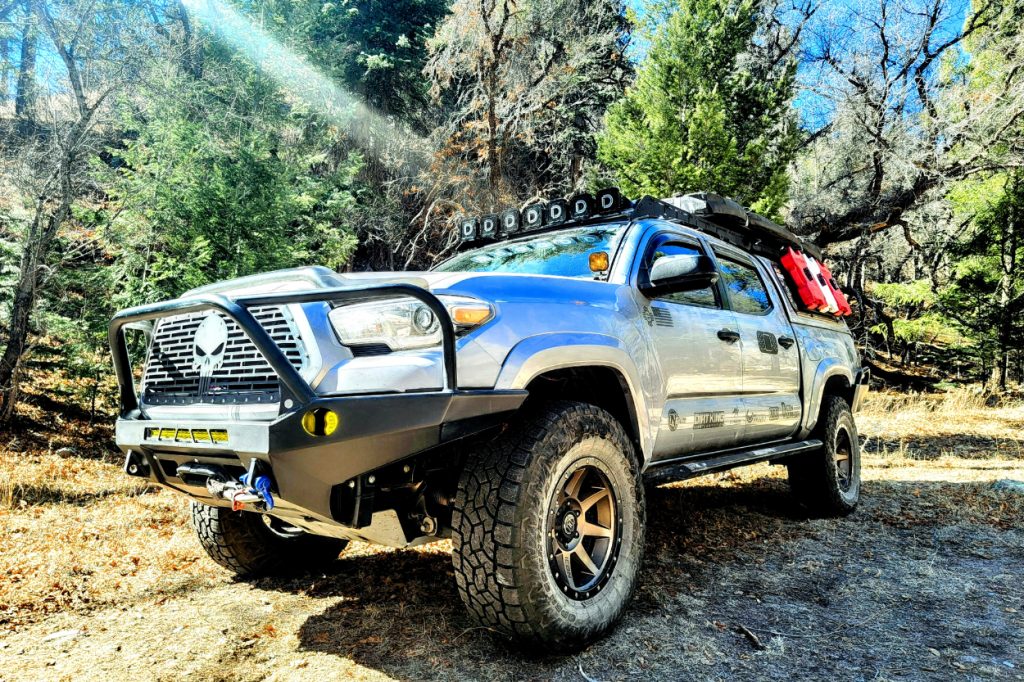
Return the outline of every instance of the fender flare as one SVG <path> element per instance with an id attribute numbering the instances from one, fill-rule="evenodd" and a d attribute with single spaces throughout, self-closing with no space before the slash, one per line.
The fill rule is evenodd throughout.
<path id="1" fill-rule="evenodd" d="M 594 333 L 561 333 L 557 332 L 530 337 L 518 343 L 507 356 L 495 385 L 496 390 L 516 390 L 525 388 L 536 377 L 546 372 L 558 369 L 587 366 L 602 366 L 617 370 L 626 383 L 637 422 L 643 469 L 649 461 L 653 450 L 653 442 L 650 431 L 650 419 L 639 373 L 624 344 L 615 337 Z"/>
<path id="2" fill-rule="evenodd" d="M 852 388 L 853 384 L 853 375 L 850 369 L 842 361 L 832 358 L 827 358 L 820 361 L 813 377 L 808 395 L 806 416 L 804 422 L 804 427 L 808 432 L 816 426 L 825 387 L 829 379 L 836 376 L 843 376 Z"/>

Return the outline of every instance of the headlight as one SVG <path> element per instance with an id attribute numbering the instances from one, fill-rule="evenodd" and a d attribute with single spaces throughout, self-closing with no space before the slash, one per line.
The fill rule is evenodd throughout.
<path id="1" fill-rule="evenodd" d="M 433 347 L 441 344 L 442 338 L 439 321 L 431 309 L 416 299 L 403 298 L 384 301 L 357 304 L 339 307 L 332 310 L 327 316 L 343 345 L 385 344 L 393 351 Z M 482 325 L 494 316 L 493 308 L 485 302 L 465 297 L 438 296 L 446 307 L 457 331 L 466 331 Z"/>

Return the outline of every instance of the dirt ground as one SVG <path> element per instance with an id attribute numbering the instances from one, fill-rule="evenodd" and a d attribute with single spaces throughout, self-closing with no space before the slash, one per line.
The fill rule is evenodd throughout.
<path id="1" fill-rule="evenodd" d="M 119 472 L 119 461 L 102 446 L 110 432 L 79 424 L 70 430 L 40 414 L 39 426 L 0 459 L 0 680 L 570 680 L 871 680 L 1024 679 L 1024 493 L 1009 490 L 1005 481 L 1024 481 L 1024 407 L 984 408 L 967 400 L 928 401 L 897 395 L 876 395 L 858 419 L 865 451 L 862 505 L 846 520 L 809 520 L 789 497 L 784 468 L 761 465 L 695 481 L 649 489 L 649 530 L 642 586 L 625 619 L 611 636 L 574 657 L 538 657 L 510 648 L 498 635 L 474 626 L 459 601 L 450 568 L 447 542 L 400 552 L 353 544 L 329 573 L 278 580 L 235 581 L 206 558 L 188 527 L 184 501 L 170 493 L 142 488 Z"/>

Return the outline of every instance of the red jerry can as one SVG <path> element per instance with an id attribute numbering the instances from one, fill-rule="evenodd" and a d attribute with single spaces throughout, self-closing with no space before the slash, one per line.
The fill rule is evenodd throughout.
<path id="1" fill-rule="evenodd" d="M 781 258 L 781 262 L 786 271 L 797 286 L 799 296 L 803 304 L 809 309 L 815 311 L 827 310 L 828 303 L 810 270 L 803 253 L 788 246 L 785 252 Z"/>
<path id="2" fill-rule="evenodd" d="M 844 316 L 852 315 L 852 309 L 844 295 L 839 289 L 835 280 L 826 266 L 823 262 L 819 262 L 818 265 L 836 301 L 839 311 L 839 315 Z"/>

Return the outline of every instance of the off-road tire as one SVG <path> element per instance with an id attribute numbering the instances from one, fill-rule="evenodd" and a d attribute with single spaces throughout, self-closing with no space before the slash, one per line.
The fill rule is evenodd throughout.
<path id="1" fill-rule="evenodd" d="M 829 395 L 824 397 L 817 423 L 810 437 L 823 441 L 824 446 L 818 450 L 801 455 L 787 462 L 790 486 L 798 502 L 807 508 L 813 515 L 823 517 L 838 517 L 847 515 L 855 509 L 859 501 L 860 487 L 860 446 L 856 427 L 849 403 L 839 396 Z M 848 455 L 850 464 L 847 476 L 841 475 L 838 458 Z"/>
<path id="2" fill-rule="evenodd" d="M 301 533 L 287 538 L 271 530 L 259 513 L 239 511 L 192 502 L 191 511 L 193 526 L 202 547 L 216 563 L 242 577 L 277 575 L 320 570 L 338 557 L 348 544 L 346 540 Z"/>
<path id="3" fill-rule="evenodd" d="M 565 652 L 580 649 L 607 633 L 623 615 L 635 592 L 642 560 L 645 530 L 645 499 L 637 458 L 623 427 L 607 412 L 589 404 L 561 401 L 544 403 L 530 410 L 497 437 L 476 447 L 469 457 L 460 479 L 453 512 L 452 560 L 459 593 L 471 613 L 483 625 L 505 634 L 521 645 L 550 652 Z M 560 590 L 554 556 L 547 551 L 557 532 L 549 521 L 551 504 L 563 494 L 570 476 L 581 468 L 594 473 L 612 491 L 611 506 L 617 537 L 610 545 L 618 553 L 604 558 L 609 571 L 593 595 L 572 599 Z"/>

